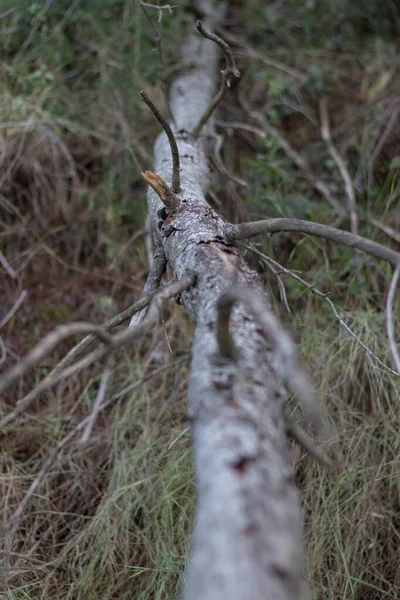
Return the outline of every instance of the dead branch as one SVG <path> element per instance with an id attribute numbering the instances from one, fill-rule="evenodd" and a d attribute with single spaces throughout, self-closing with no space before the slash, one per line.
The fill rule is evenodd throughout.
<path id="1" fill-rule="evenodd" d="M 23 290 L 19 296 L 10 310 L 1 321 L 0 324 L 0 329 L 1 329 L 9 322 L 16 312 L 20 306 L 27 295 L 29 293 L 25 290 Z"/>
<path id="2" fill-rule="evenodd" d="M 356 209 L 356 204 L 354 188 L 350 174 L 342 158 L 332 141 L 329 122 L 326 100 L 325 98 L 321 98 L 319 103 L 321 123 L 321 133 L 322 137 L 326 143 L 328 151 L 338 168 L 341 176 L 343 180 L 347 198 L 350 216 L 351 230 L 354 235 L 357 235 L 358 231 L 358 219 Z"/>
<path id="3" fill-rule="evenodd" d="M 246 247 L 258 256 L 266 263 L 269 263 L 280 269 L 283 272 L 303 285 L 314 294 L 320 297 L 328 303 L 334 315 L 340 324 L 349 334 L 366 352 L 370 356 L 386 371 L 391 374 L 400 377 L 400 370 L 396 372 L 381 361 L 351 329 L 340 316 L 334 304 L 330 298 L 328 293 L 324 293 L 319 290 L 295 273 L 268 256 L 262 253 L 253 246 L 250 245 Z"/>
<path id="4" fill-rule="evenodd" d="M 1 352 L 0 361 L 0 366 L 5 362 L 7 354 L 7 349 L 3 339 L 1 335 L 0 336 L 0 348 Z"/>
<path id="5" fill-rule="evenodd" d="M 14 410 L 3 418 L 0 422 L 0 430 L 7 426 L 18 418 L 38 396 L 41 392 L 55 384 L 65 377 L 69 376 L 103 358 L 110 349 L 106 347 L 97 349 L 76 363 L 65 368 L 66 364 L 70 364 L 67 360 L 61 361 L 57 367 L 33 390 L 18 402 Z M 114 336 L 110 336 L 112 341 L 111 346 L 113 352 L 150 330 L 155 324 L 157 320 L 160 308 L 165 301 L 181 293 L 194 285 L 195 279 L 195 275 L 189 275 L 181 280 L 172 283 L 166 286 L 156 293 L 146 317 L 138 326 L 124 330 Z M 8 372 L 6 372 L 3 378 L 7 376 Z"/>
<path id="6" fill-rule="evenodd" d="M 169 212 L 174 212 L 179 211 L 181 205 L 181 201 L 169 187 L 163 179 L 151 171 L 147 171 L 141 173 L 146 182 L 152 187 L 159 197 Z"/>
<path id="7" fill-rule="evenodd" d="M 400 262 L 400 253 L 371 240 L 348 232 L 317 223 L 299 219 L 278 218 L 269 219 L 236 225 L 232 225 L 227 234 L 228 241 L 233 241 L 256 236 L 262 234 L 271 234 L 286 231 L 302 233 L 329 240 L 353 248 L 357 249 L 386 261 L 396 267 Z"/>
<path id="8" fill-rule="evenodd" d="M 228 44 L 218 36 L 206 30 L 200 20 L 197 20 L 196 25 L 197 30 L 206 38 L 215 42 L 222 50 L 224 54 L 226 62 L 226 66 L 222 73 L 222 79 L 220 88 L 217 94 L 211 101 L 192 132 L 193 138 L 198 138 L 203 127 L 207 123 L 217 107 L 222 101 L 231 85 L 234 80 L 240 78 L 240 73 L 236 66 L 233 56 Z"/>
<path id="9" fill-rule="evenodd" d="M 286 432 L 317 462 L 326 468 L 332 468 L 332 463 L 322 451 L 318 449 L 314 442 L 301 427 L 297 424 L 287 415 L 285 415 L 285 422 Z"/>
<path id="10" fill-rule="evenodd" d="M 36 365 L 55 349 L 63 340 L 70 336 L 89 332 L 97 336 L 100 340 L 111 348 L 113 343 L 113 338 L 105 331 L 101 327 L 87 323 L 81 322 L 77 322 L 59 326 L 49 333 L 37 344 L 35 348 L 0 377 L 0 393 L 7 390 L 31 368 Z"/>
<path id="11" fill-rule="evenodd" d="M 17 279 L 18 277 L 17 273 L 16 272 L 11 266 L 7 260 L 2 252 L 0 250 L 0 263 L 7 272 L 13 279 Z"/>
<path id="12" fill-rule="evenodd" d="M 179 152 L 175 137 L 171 127 L 152 101 L 143 90 L 140 94 L 142 98 L 149 107 L 163 128 L 168 138 L 171 150 L 172 158 L 172 191 L 176 194 L 181 191 L 180 180 L 180 161 Z"/>
<path id="13" fill-rule="evenodd" d="M 274 354 L 273 367 L 281 379 L 287 386 L 289 390 L 298 400 L 306 417 L 312 425 L 316 433 L 327 436 L 327 428 L 322 419 L 315 392 L 308 376 L 300 366 L 296 348 L 290 337 L 282 328 L 278 320 L 269 308 L 257 294 L 239 286 L 233 286 L 220 297 L 218 304 L 218 314 L 217 337 L 221 354 L 226 358 L 233 359 L 238 355 L 229 327 L 229 319 L 234 304 L 241 302 L 247 305 L 254 318 L 260 325 L 266 339 L 271 341 L 274 347 Z"/>
<path id="14" fill-rule="evenodd" d="M 397 371 L 400 375 L 400 356 L 397 348 L 394 325 L 393 313 L 395 302 L 395 294 L 399 279 L 400 273 L 400 262 L 394 271 L 388 292 L 386 308 L 386 322 L 387 332 L 390 348 Z"/>
<path id="15" fill-rule="evenodd" d="M 158 239 L 156 239 L 156 245 L 154 255 L 152 258 L 152 263 L 150 266 L 150 270 L 144 287 L 142 292 L 141 297 L 145 297 L 156 291 L 159 287 L 161 279 L 166 269 L 167 262 L 163 248 Z M 137 312 L 133 315 L 129 325 L 130 328 L 136 326 L 144 317 L 147 311 L 147 308 L 143 308 L 142 310 Z"/>

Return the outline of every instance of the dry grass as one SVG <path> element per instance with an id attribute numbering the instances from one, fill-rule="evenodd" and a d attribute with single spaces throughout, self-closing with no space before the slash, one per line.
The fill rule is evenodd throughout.
<path id="1" fill-rule="evenodd" d="M 0 34 L 3 50 L 0 65 L 0 250 L 18 275 L 15 279 L 2 271 L 0 304 L 5 314 L 24 288 L 29 295 L 1 332 L 8 351 L 4 369 L 28 351 L 43 335 L 58 323 L 81 319 L 100 323 L 138 298 L 148 269 L 144 241 L 145 193 L 139 170 L 150 167 L 151 145 L 158 128 L 137 99 L 143 85 L 161 105 L 161 87 L 154 83 L 161 66 L 154 48 L 154 31 L 138 3 L 104 0 L 94 9 L 94 0 L 78 3 L 5 5 Z M 141 343 L 119 354 L 108 393 L 116 401 L 99 416 L 88 444 L 82 445 L 77 434 L 62 450 L 28 502 L 18 524 L 12 518 L 58 442 L 91 412 L 103 366 L 97 365 L 43 394 L 1 439 L 1 512 L 7 535 L 2 534 L 0 584 L 7 599 L 156 599 L 176 597 L 182 582 L 195 499 L 190 438 L 185 419 L 190 343 L 193 327 L 180 308 L 168 306 L 162 325 Z M 265 37 L 265 4 L 249 3 L 232 9 L 228 22 L 232 33 L 246 36 L 267 61 L 246 58 L 238 45 L 234 50 L 245 77 L 227 105 L 222 119 L 262 126 L 240 103 L 243 89 L 250 109 L 262 114 L 309 164 L 310 169 L 346 207 L 343 182 L 322 141 L 318 117 L 318 98 L 327 94 L 333 139 L 354 179 L 361 233 L 386 244 L 399 245 L 382 227 L 398 230 L 399 131 L 396 123 L 384 134 L 398 106 L 398 51 L 387 20 L 399 18 L 393 3 L 378 4 L 357 2 L 332 16 L 326 6 L 307 11 L 303 2 L 274 3 Z M 397 380 L 379 369 L 337 324 L 327 305 L 285 277 L 291 316 L 276 302 L 283 319 L 297 338 L 337 432 L 334 442 L 340 467 L 333 478 L 293 446 L 293 461 L 303 503 L 308 553 L 307 578 L 316 598 L 368 600 L 400 598 L 400 392 Z M 272 135 L 264 141 L 249 131 L 223 128 L 227 169 L 250 181 L 247 193 L 222 174 L 215 173 L 215 188 L 223 212 L 230 218 L 284 215 L 334 222 L 338 217 Z M 384 301 L 391 269 L 373 260 L 327 243 L 283 234 L 268 242 L 264 250 L 323 290 L 329 291 L 346 321 L 383 361 L 392 364 L 384 330 Z M 0 404 L 4 415 L 72 345 L 71 340 L 26 377 Z M 161 26 L 147 10 L 162 34 L 165 71 L 172 65 L 184 16 L 164 17 Z M 278 299 L 276 281 L 265 273 L 265 283 Z M 285 71 L 267 62 L 271 58 L 284 64 Z M 341 216 L 341 227 L 349 227 L 349 219 Z"/>

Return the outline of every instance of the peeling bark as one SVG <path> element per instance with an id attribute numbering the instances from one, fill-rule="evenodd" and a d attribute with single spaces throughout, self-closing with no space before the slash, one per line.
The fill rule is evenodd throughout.
<path id="1" fill-rule="evenodd" d="M 153 189 L 148 191 L 148 208 L 155 234 L 159 239 L 176 278 L 180 279 L 190 272 L 196 272 L 196 287 L 182 293 L 182 303 L 197 324 L 192 351 L 192 365 L 189 390 L 189 415 L 193 430 L 198 499 L 192 550 L 187 576 L 185 600 L 259 600 L 267 597 L 276 600 L 299 599 L 302 556 L 299 501 L 293 481 L 284 429 L 282 385 L 273 368 L 273 347 L 245 306 L 239 305 L 232 310 L 230 329 L 238 354 L 235 360 L 222 359 L 216 337 L 217 303 L 222 293 L 234 282 L 262 294 L 256 275 L 240 256 L 235 246 L 226 241 L 228 225 L 206 202 L 205 197 L 209 176 L 206 152 L 207 133 L 212 125 L 207 124 L 197 140 L 190 133 L 209 104 L 219 83 L 217 69 L 218 48 L 195 32 L 194 23 L 183 48 L 184 59 L 195 66 L 175 80 L 170 93 L 170 107 L 175 121 L 174 132 L 179 149 L 181 165 L 180 211 L 168 213 Z M 172 161 L 167 136 L 163 132 L 155 143 L 153 171 L 171 185 Z M 205 11 L 204 25 L 214 31 L 223 16 L 214 7 Z"/>

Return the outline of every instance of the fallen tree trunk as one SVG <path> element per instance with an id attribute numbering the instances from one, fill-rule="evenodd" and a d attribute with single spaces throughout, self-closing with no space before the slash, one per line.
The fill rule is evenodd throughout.
<path id="1" fill-rule="evenodd" d="M 180 209 L 167 211 L 154 189 L 149 188 L 148 207 L 153 229 L 178 280 L 193 271 L 196 275 L 196 286 L 182 294 L 182 303 L 197 324 L 192 351 L 192 363 L 189 392 L 189 414 L 193 432 L 198 501 L 193 540 L 185 593 L 186 600 L 247 600 L 267 598 L 290 600 L 299 598 L 302 552 L 299 501 L 293 481 L 284 431 L 283 405 L 284 397 L 283 388 L 274 368 L 274 345 L 265 336 L 252 314 L 244 304 L 236 306 L 232 312 L 230 329 L 237 352 L 235 361 L 222 357 L 217 338 L 217 303 L 222 294 L 235 283 L 265 297 L 257 282 L 257 276 L 240 256 L 235 246 L 226 241 L 227 223 L 206 203 L 205 196 L 209 178 L 206 147 L 211 125 L 206 123 L 199 137 L 190 135 L 209 105 L 219 84 L 217 73 L 218 47 L 195 32 L 194 27 L 183 44 L 183 59 L 194 66 L 176 79 L 170 91 L 170 109 L 174 119 L 173 129 L 180 153 Z M 167 136 L 163 132 L 156 141 L 154 153 L 154 172 L 170 185 L 172 180 L 172 157 Z M 222 15 L 214 8 L 205 10 L 204 26 L 212 31 L 218 25 Z"/>

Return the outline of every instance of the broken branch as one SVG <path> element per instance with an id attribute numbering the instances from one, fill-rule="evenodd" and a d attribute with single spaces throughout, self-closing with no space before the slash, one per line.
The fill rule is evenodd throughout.
<path id="1" fill-rule="evenodd" d="M 168 211 L 173 212 L 179 211 L 181 204 L 180 200 L 164 181 L 162 178 L 151 171 L 147 170 L 149 171 L 141 172 L 142 176 L 148 184 L 157 194 L 163 203 L 166 207 Z"/>

